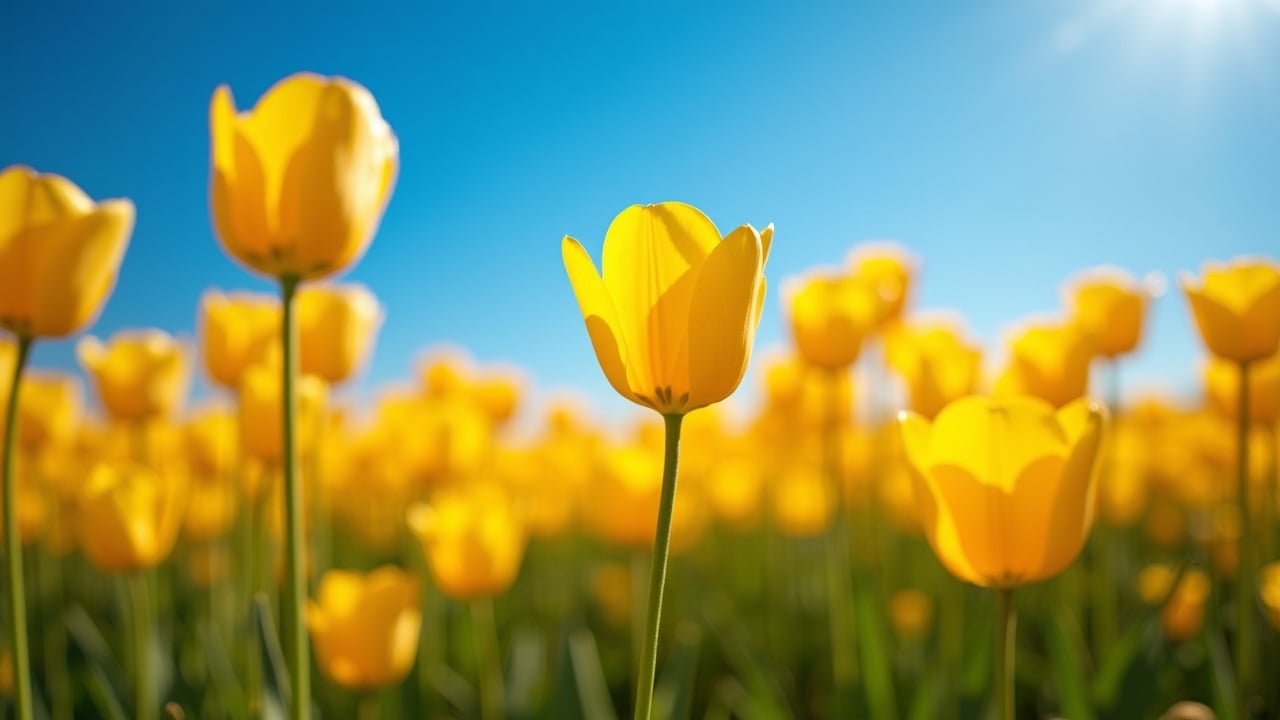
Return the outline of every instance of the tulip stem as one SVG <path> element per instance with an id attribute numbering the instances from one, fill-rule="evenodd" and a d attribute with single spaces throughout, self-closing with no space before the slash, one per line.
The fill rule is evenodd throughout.
<path id="1" fill-rule="evenodd" d="M 997 589 L 998 609 L 999 615 L 997 619 L 997 644 L 995 656 L 996 687 L 999 694 L 999 708 L 998 719 L 1003 720 L 1015 720 L 1015 692 L 1016 609 L 1013 602 L 1013 590 L 1009 588 Z"/>
<path id="2" fill-rule="evenodd" d="M 1240 522 L 1240 532 L 1238 540 L 1237 609 L 1236 667 L 1239 702 L 1245 706 L 1249 705 L 1254 686 L 1253 681 L 1256 639 L 1254 629 L 1254 593 L 1251 520 L 1249 497 L 1249 456 L 1248 449 L 1250 416 L 1249 397 L 1249 363 L 1241 362 L 1239 369 L 1238 418 L 1237 426 L 1238 436 L 1238 495 Z"/>
<path id="3" fill-rule="evenodd" d="M 30 337 L 18 336 L 17 352 L 10 383 L 5 418 L 3 470 L 3 517 L 6 560 L 6 581 L 9 605 L 9 633 L 13 666 L 13 697 L 16 720 L 32 720 L 32 704 L 22 552 L 17 513 L 15 465 L 15 445 L 20 383 L 33 341 Z"/>
<path id="4" fill-rule="evenodd" d="M 680 435 L 683 415 L 679 414 L 664 415 L 665 425 L 665 452 L 660 504 L 651 568 L 645 630 L 641 655 L 640 672 L 634 716 L 634 720 L 650 720 L 652 711 L 653 691 L 656 669 L 661 610 L 665 586 L 671 526 L 676 489 Z"/>
<path id="5" fill-rule="evenodd" d="M 302 487 L 298 473 L 298 457 L 295 433 L 295 382 L 298 366 L 297 326 L 294 301 L 300 279 L 286 276 L 281 278 L 283 363 L 282 368 L 283 442 L 283 469 L 286 506 L 286 563 L 285 604 L 288 627 L 287 641 L 292 700 L 290 717 L 294 720 L 307 720 L 310 715 L 310 660 L 307 634 L 304 626 L 306 591 L 306 580 L 303 554 L 306 546 L 303 522 L 304 514 Z"/>
<path id="6" fill-rule="evenodd" d="M 133 645 L 133 665 L 132 670 L 135 694 L 135 719 L 140 720 L 152 720 L 155 716 L 154 690 L 152 682 L 154 668 L 151 659 L 151 643 L 152 615 L 146 571 L 139 571 L 130 575 L 127 579 L 128 592 L 131 606 L 131 630 Z"/>
<path id="7" fill-rule="evenodd" d="M 504 715 L 504 687 L 500 649 L 492 599 L 491 597 L 475 598 L 470 605 L 480 679 L 480 707 L 482 720 L 500 720 Z"/>
<path id="8" fill-rule="evenodd" d="M 840 376 L 834 372 L 828 375 L 822 443 L 824 471 L 835 510 L 827 533 L 825 550 L 829 640 L 831 656 L 834 705 L 833 716 L 844 717 L 851 714 L 848 697 L 858 678 L 857 654 L 853 639 L 853 625 L 849 613 L 853 606 L 850 573 L 850 556 L 849 537 L 852 532 L 851 503 L 843 502 L 844 496 L 841 437 Z M 869 549 L 870 542 L 866 542 L 863 549 Z"/>

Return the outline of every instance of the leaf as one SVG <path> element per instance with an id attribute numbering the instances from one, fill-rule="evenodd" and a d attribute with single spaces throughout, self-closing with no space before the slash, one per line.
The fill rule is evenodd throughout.
<path id="1" fill-rule="evenodd" d="M 264 692 L 267 696 L 263 701 L 265 707 L 273 696 L 281 707 L 288 707 L 291 702 L 290 678 L 271 615 L 269 601 L 265 594 L 259 593 L 254 596 L 253 606 L 255 626 L 257 629 L 265 681 Z"/>
<path id="2" fill-rule="evenodd" d="M 1223 633 L 1216 628 L 1205 632 L 1204 636 L 1210 659 L 1212 684 L 1215 707 L 1219 720 L 1237 720 L 1241 717 L 1236 689 L 1236 682 Z"/>
<path id="3" fill-rule="evenodd" d="M 1055 683 L 1059 694 L 1062 716 L 1078 720 L 1093 720 L 1095 715 L 1083 670 L 1085 653 L 1080 629 L 1074 618 L 1065 607 L 1058 607 L 1051 616 L 1047 629 L 1047 641 Z"/>
<path id="4" fill-rule="evenodd" d="M 569 639 L 569 651 L 574 680 L 583 717 L 604 720 L 616 720 L 616 713 L 609 695 L 608 688 L 600 661 L 595 637 L 589 629 L 577 628 L 571 632 Z"/>
<path id="5" fill-rule="evenodd" d="M 879 614 L 883 604 L 877 602 L 874 585 L 864 579 L 854 592 L 856 632 L 856 640 L 859 645 L 865 692 L 871 716 L 875 720 L 895 720 L 898 716 L 891 666 L 889 643 L 887 635 L 887 621 Z"/>
<path id="6" fill-rule="evenodd" d="M 220 700 L 225 711 L 235 720 L 249 720 L 247 701 L 243 689 L 237 679 L 230 659 L 220 635 L 210 622 L 201 622 L 198 629 L 201 644 L 207 653 L 210 676 L 216 694 Z"/>
<path id="7" fill-rule="evenodd" d="M 84 676 L 84 684 L 99 717 L 105 720 L 127 720 L 127 716 L 102 667 L 91 662 Z"/>

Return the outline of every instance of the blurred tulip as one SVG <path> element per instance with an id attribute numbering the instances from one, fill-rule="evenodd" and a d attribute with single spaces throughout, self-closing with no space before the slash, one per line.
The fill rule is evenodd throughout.
<path id="1" fill-rule="evenodd" d="M 119 199 L 96 204 L 69 180 L 54 174 L 39 174 L 25 166 L 11 166 L 0 173 L 0 326 L 20 337 L 64 337 L 83 329 L 94 321 L 112 290 L 133 227 L 135 212 L 131 201 Z"/>
<path id="2" fill-rule="evenodd" d="M 472 391 L 476 402 L 495 426 L 502 426 L 513 418 L 519 406 L 523 389 L 521 379 L 515 371 L 499 371 L 484 373 L 474 381 Z"/>
<path id="3" fill-rule="evenodd" d="M 751 225 L 742 225 L 723 237 L 709 218 L 689 205 L 671 202 L 627 208 L 614 219 L 605 236 L 601 277 L 583 246 L 567 235 L 561 244 L 564 262 L 600 365 L 613 388 L 624 397 L 666 415 L 681 414 L 725 399 L 737 388 L 747 367 L 765 295 L 764 267 L 773 235 L 772 224 L 759 233 Z"/>
<path id="4" fill-rule="evenodd" d="M 975 391 L 981 375 L 981 350 L 964 339 L 956 329 L 942 323 L 915 323 L 909 321 L 886 338 L 887 364 L 903 378 L 907 388 L 911 409 L 927 418 L 933 418 L 945 405 Z"/>
<path id="5" fill-rule="evenodd" d="M 187 539 L 199 543 L 212 541 L 223 537 L 231 528 L 236 520 L 239 503 L 238 487 L 228 479 L 220 480 L 205 478 L 194 479 L 187 486 L 187 502 L 182 532 Z"/>
<path id="6" fill-rule="evenodd" d="M 128 423 L 140 423 L 174 414 L 186 393 L 188 378 L 186 353 L 182 345 L 171 336 L 159 330 L 117 332 L 106 345 L 93 336 L 83 338 L 76 346 L 78 358 L 93 381 L 106 411 L 114 419 Z"/>
<path id="7" fill-rule="evenodd" d="M 837 500 L 830 484 L 823 476 L 819 468 L 809 463 L 798 463 L 785 471 L 771 486 L 773 519 L 778 531 L 784 535 L 794 537 L 815 537 L 825 532 L 831 523 L 837 508 Z"/>
<path id="8" fill-rule="evenodd" d="M 706 483 L 706 496 L 712 511 L 722 522 L 739 529 L 750 527 L 756 523 L 761 512 L 765 485 L 763 473 L 757 461 L 744 452 L 739 452 L 723 458 L 713 466 Z"/>
<path id="9" fill-rule="evenodd" d="M 278 464 L 283 461 L 283 438 L 281 372 L 278 366 L 268 362 L 251 367 L 244 376 L 240 394 L 239 412 L 240 442 L 243 452 L 250 457 L 267 463 Z M 317 438 L 328 393 L 326 383 L 313 376 L 304 376 L 294 384 L 299 404 L 298 417 L 298 437 L 300 452 L 304 457 Z"/>
<path id="10" fill-rule="evenodd" d="M 653 548 L 660 507 L 662 484 L 662 450 L 638 442 L 604 450 L 590 490 L 585 521 L 598 537 L 618 547 L 635 550 Z M 679 502 L 674 504 L 671 525 L 671 550 L 677 553 L 688 549 L 696 542 L 702 528 L 697 498 L 692 492 L 693 488 L 686 485 L 681 488 Z"/>
<path id="11" fill-rule="evenodd" d="M 18 529 L 19 542 L 23 545 L 30 545 L 42 539 L 49 525 L 50 513 L 49 498 L 40 485 L 35 464 L 24 458 L 20 458 L 15 469 L 16 522 Z M 4 521 L 0 516 L 0 531 L 4 530 Z M 0 509 L 4 506 L 3 498 L 0 498 Z"/>
<path id="12" fill-rule="evenodd" d="M 1267 425 L 1274 424 L 1280 417 L 1280 353 L 1250 364 L 1248 381 L 1249 393 L 1248 404 L 1250 422 Z M 1230 361 L 1214 358 L 1205 366 L 1204 383 L 1210 405 L 1225 419 L 1234 422 L 1239 414 L 1239 399 L 1240 373 L 1238 365 Z"/>
<path id="13" fill-rule="evenodd" d="M 1167 601 L 1161 614 L 1161 624 L 1166 637 L 1175 642 L 1190 640 L 1198 635 L 1203 625 L 1205 607 L 1211 587 L 1208 576 L 1201 570 L 1194 568 L 1187 569 L 1170 596 L 1170 589 L 1176 577 L 1174 571 L 1166 565 L 1154 564 L 1143 568 L 1138 577 L 1139 594 L 1146 603 L 1155 604 Z"/>
<path id="14" fill-rule="evenodd" d="M 486 458 L 491 445 L 492 435 L 489 420 L 470 398 L 465 396 L 432 402 L 402 392 L 390 391 L 379 399 L 375 432 L 388 453 L 401 468 L 406 479 L 425 487 L 438 487 L 474 472 Z"/>
<path id="15" fill-rule="evenodd" d="M 245 292 L 223 293 L 212 289 L 202 296 L 199 328 L 202 357 L 206 371 L 213 381 L 226 388 L 233 389 L 238 388 L 247 369 L 265 359 L 271 347 L 280 340 L 281 312 L 279 299 L 269 295 Z"/>
<path id="16" fill-rule="evenodd" d="M 591 574 L 589 585 L 593 597 L 606 619 L 616 626 L 625 627 L 631 618 L 633 593 L 631 585 L 631 573 L 625 564 L 614 562 L 598 565 Z"/>
<path id="17" fill-rule="evenodd" d="M 882 326 L 897 322 L 902 316 L 910 295 L 917 261 L 906 249 L 895 242 L 863 243 L 854 247 L 849 256 L 853 279 L 871 291 L 877 302 L 877 325 Z"/>
<path id="18" fill-rule="evenodd" d="M 1028 326 L 1016 335 L 1010 344 L 1010 361 L 1003 376 L 998 381 L 996 391 L 998 395 L 1031 395 L 1042 399 L 1057 407 L 1062 407 L 1088 392 L 1090 366 L 1095 350 L 1092 338 L 1077 326 L 1069 323 L 1047 323 Z"/>
<path id="19" fill-rule="evenodd" d="M 905 589 L 894 593 L 889 600 L 889 617 L 895 632 L 899 637 L 907 639 L 918 639 L 927 635 L 931 624 L 933 612 L 933 601 L 928 595 L 916 589 Z"/>
<path id="20" fill-rule="evenodd" d="M 473 488 L 468 490 L 445 490 L 436 493 L 430 504 L 418 504 L 409 509 L 407 517 L 409 528 L 421 542 L 436 582 L 443 593 L 455 599 L 488 597 L 502 593 L 513 583 L 520 567 L 526 543 L 525 531 L 506 497 L 500 492 L 485 488 Z"/>
<path id="21" fill-rule="evenodd" d="M 1097 352 L 1105 358 L 1114 358 L 1134 351 L 1141 340 L 1148 295 L 1147 291 L 1136 278 L 1124 271 L 1114 267 L 1099 267 L 1081 274 L 1064 289 L 1065 300 L 1071 309 L 1072 321 L 1092 337 Z"/>
<path id="22" fill-rule="evenodd" d="M 140 466 L 101 463 L 94 468 L 86 486 L 80 509 L 83 552 L 92 565 L 105 573 L 130 573 L 157 566 L 168 557 L 175 543 L 182 519 L 185 497 L 183 483 L 175 476 L 163 476 L 155 470 Z"/>
<path id="23" fill-rule="evenodd" d="M 210 107 L 211 148 L 211 203 L 215 229 L 227 252 L 253 271 L 272 277 L 311 280 L 337 273 L 353 264 L 367 249 L 391 194 L 398 168 L 398 144 L 372 96 L 364 87 L 344 78 L 326 78 L 305 72 L 281 80 L 266 92 L 253 109 L 238 113 L 228 86 L 217 88 Z"/>
<path id="24" fill-rule="evenodd" d="M 232 559 L 226 545 L 214 542 L 192 546 L 186 551 L 187 573 L 197 587 L 208 589 L 216 588 L 231 579 Z"/>
<path id="25" fill-rule="evenodd" d="M 375 296 L 367 287 L 357 284 L 307 286 L 299 291 L 297 298 L 300 339 L 301 374 L 317 376 L 332 384 L 342 383 L 364 367 L 372 353 L 378 331 L 383 321 L 383 309 Z"/>
<path id="26" fill-rule="evenodd" d="M 1106 521 L 1115 526 L 1131 526 L 1139 521 L 1146 506 L 1149 490 L 1150 455 L 1155 447 L 1150 436 L 1142 433 L 1132 422 L 1117 421 L 1107 443 L 1111 449 L 1108 455 L 1108 471 L 1099 478 L 1098 492 L 1099 508 Z"/>
<path id="27" fill-rule="evenodd" d="M 184 429 L 185 453 L 192 470 L 198 477 L 219 478 L 226 477 L 235 470 L 238 457 L 237 442 L 238 428 L 236 414 L 225 408 L 213 406 L 201 410 L 191 416 Z"/>
<path id="28" fill-rule="evenodd" d="M 1097 404 L 1081 399 L 1056 412 L 1046 402 L 1030 397 L 995 398 L 969 397 L 946 406 L 933 423 L 914 413 L 903 413 L 900 420 L 906 453 L 916 475 L 924 528 L 937 557 L 957 577 L 981 586 L 1007 588 L 1052 577 L 1072 563 L 1087 538 L 1093 521 L 1094 469 L 1105 411 Z"/>
<path id="29" fill-rule="evenodd" d="M 54 446 L 61 446 L 71 441 L 76 431 L 82 410 L 82 390 L 79 379 L 70 375 L 54 372 L 28 372 L 24 377 L 19 400 L 18 419 L 19 446 L 32 454 Z"/>
<path id="30" fill-rule="evenodd" d="M 1202 339 L 1210 351 L 1217 357 L 1238 363 L 1260 360 L 1275 354 L 1280 350 L 1280 266 L 1268 259 L 1239 257 L 1227 263 L 1206 262 L 1201 280 L 1184 273 L 1181 281 Z"/>
<path id="31" fill-rule="evenodd" d="M 1261 568 L 1259 577 L 1261 590 L 1260 591 L 1261 598 L 1267 617 L 1273 628 L 1280 630 L 1280 562 L 1273 562 Z"/>
<path id="32" fill-rule="evenodd" d="M 826 370 L 838 370 L 847 368 L 855 362 L 860 352 L 863 340 L 875 330 L 880 317 L 879 299 L 869 287 L 848 277 L 815 275 L 799 281 L 789 292 L 788 306 L 791 331 L 799 355 L 807 364 Z"/>
<path id="33" fill-rule="evenodd" d="M 308 602 L 306 621 L 316 649 L 317 664 L 330 680 L 343 687 L 356 690 L 371 690 L 394 685 L 406 676 L 416 660 L 421 626 L 420 585 L 415 577 L 393 566 L 383 566 L 367 574 L 338 570 L 329 571 L 321 577 L 317 601 Z"/>

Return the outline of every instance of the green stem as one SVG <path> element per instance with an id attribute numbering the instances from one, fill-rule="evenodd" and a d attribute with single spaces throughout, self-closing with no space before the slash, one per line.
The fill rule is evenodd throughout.
<path id="1" fill-rule="evenodd" d="M 998 719 L 1003 720 L 1015 720 L 1014 688 L 1015 684 L 1016 612 L 1013 602 L 1013 590 L 1009 588 L 997 589 L 998 609 L 999 615 L 997 621 L 997 644 L 995 656 L 996 668 L 996 688 L 1000 694 Z"/>
<path id="2" fill-rule="evenodd" d="M 832 664 L 832 677 L 836 703 L 834 709 L 836 716 L 846 716 L 850 711 L 843 699 L 857 681 L 857 660 L 849 611 L 852 607 L 849 565 L 850 555 L 847 532 L 852 529 L 843 496 L 841 439 L 840 435 L 839 376 L 833 372 L 829 377 L 823 431 L 823 455 L 824 471 L 836 508 L 827 534 L 825 550 L 829 640 Z"/>
<path id="3" fill-rule="evenodd" d="M 667 570 L 670 534 L 676 489 L 680 434 L 683 414 L 665 415 L 665 453 L 660 505 L 650 577 L 645 630 L 634 716 L 635 720 L 650 720 L 651 716 L 662 603 Z"/>
<path id="4" fill-rule="evenodd" d="M 292 700 L 290 717 L 294 720 L 307 720 L 310 716 L 310 662 L 308 638 L 304 624 L 306 594 L 304 512 L 302 486 L 298 472 L 298 452 L 296 443 L 295 420 L 296 409 L 295 382 L 298 372 L 298 343 L 294 301 L 299 279 L 284 276 L 281 280 L 283 361 L 282 370 L 283 445 L 283 466 L 286 507 L 286 577 L 284 602 L 288 627 L 288 655 Z"/>
<path id="5" fill-rule="evenodd" d="M 1248 451 L 1250 412 L 1249 403 L 1249 363 L 1241 362 L 1239 370 L 1238 419 L 1237 423 L 1238 437 L 1238 495 L 1240 522 L 1240 534 L 1238 540 L 1237 636 L 1236 649 L 1236 664 L 1239 700 L 1242 706 L 1248 706 L 1254 689 L 1254 667 L 1256 638 L 1254 628 L 1254 595 L 1251 518 L 1249 499 L 1249 456 Z"/>
<path id="6" fill-rule="evenodd" d="M 361 694 L 357 700 L 357 705 L 356 720 L 378 720 L 379 716 L 379 693 L 376 691 L 369 691 Z"/>
<path id="7" fill-rule="evenodd" d="M 151 656 L 151 647 L 152 613 L 146 571 L 140 571 L 127 577 L 127 583 L 131 608 L 131 625 L 133 645 L 133 665 L 132 669 L 135 694 L 135 719 L 140 720 L 153 720 L 156 716 L 155 692 L 153 682 L 155 668 Z"/>
<path id="8" fill-rule="evenodd" d="M 33 341 L 30 337 L 18 336 L 17 352 L 10 384 L 6 415 L 3 454 L 3 516 L 6 559 L 6 582 L 9 605 L 9 628 L 13 666 L 13 700 L 16 720 L 32 720 L 32 708 L 31 681 L 28 648 L 26 606 L 21 544 L 17 514 L 15 459 L 15 443 L 20 383 Z"/>
<path id="9" fill-rule="evenodd" d="M 480 680 L 480 704 L 482 720 L 500 720 L 504 715 L 504 687 L 500 649 L 492 599 L 488 597 L 473 599 L 470 606 Z"/>

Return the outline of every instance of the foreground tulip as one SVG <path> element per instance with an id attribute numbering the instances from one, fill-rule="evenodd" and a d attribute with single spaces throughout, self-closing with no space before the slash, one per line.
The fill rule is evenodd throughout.
<path id="1" fill-rule="evenodd" d="M 371 291 L 363 285 L 351 284 L 347 285 L 320 285 L 302 289 L 297 296 L 300 340 L 300 358 L 301 372 L 305 375 L 314 375 L 332 384 L 342 383 L 362 368 L 372 353 L 377 332 L 382 322 L 383 311 L 381 306 Z"/>
<path id="2" fill-rule="evenodd" d="M 200 336 L 199 344 L 205 369 L 211 379 L 223 387 L 233 390 L 238 388 L 247 369 L 265 358 L 271 348 L 280 338 L 281 311 L 278 299 L 268 295 L 244 292 L 223 293 L 214 289 L 205 293 L 201 299 Z"/>
<path id="3" fill-rule="evenodd" d="M 567 236 L 562 241 L 562 257 L 599 363 L 611 386 L 624 397 L 663 414 L 666 422 L 666 459 L 651 578 L 635 718 L 649 720 L 675 488 L 680 428 L 684 413 L 724 400 L 738 387 L 748 364 L 763 305 L 766 285 L 763 272 L 773 235 L 772 224 L 759 233 L 750 225 L 742 225 L 723 237 L 713 222 L 698 209 L 679 202 L 625 208 L 611 223 L 604 240 L 601 275 L 579 241 Z"/>
<path id="4" fill-rule="evenodd" d="M 1097 354 L 1110 359 L 1135 351 L 1141 339 L 1148 296 L 1147 291 L 1138 280 L 1128 273 L 1116 268 L 1102 267 L 1084 273 L 1069 284 L 1065 291 L 1066 299 L 1071 309 L 1073 321 L 1092 337 Z"/>
<path id="5" fill-rule="evenodd" d="M 120 199 L 95 203 L 72 182 L 58 175 L 37 173 L 24 166 L 12 166 L 0 172 L 0 328 L 12 332 L 18 340 L 10 365 L 4 421 L 3 464 L 0 468 L 6 547 L 18 547 L 13 457 L 20 380 L 35 338 L 60 338 L 74 333 L 93 323 L 112 290 L 133 227 L 135 212 L 131 201 Z M 31 720 L 33 713 L 21 552 L 6 552 L 6 583 L 9 605 L 9 637 L 13 649 L 15 718 Z"/>
<path id="6" fill-rule="evenodd" d="M 963 580 L 998 590 L 1001 617 L 996 657 L 1003 719 L 1013 719 L 1013 639 L 1015 623 L 1011 591 L 1018 586 L 1048 578 L 1064 570 L 1077 557 L 1087 538 L 1093 521 L 1096 459 L 1104 417 L 1103 407 L 1082 398 L 1057 411 L 1040 399 L 1022 396 L 991 399 L 973 396 L 948 404 L 932 423 L 915 413 L 903 412 L 900 422 L 906 456 L 915 474 L 924 527 L 929 542 L 946 569 Z"/>
<path id="7" fill-rule="evenodd" d="M 1236 674 L 1241 702 L 1251 702 L 1257 687 L 1256 668 L 1258 649 L 1256 634 L 1256 604 L 1253 600 L 1255 564 L 1253 553 L 1254 543 L 1249 496 L 1249 425 L 1252 415 L 1249 402 L 1252 395 L 1250 380 L 1252 366 L 1280 351 L 1280 266 L 1270 259 L 1239 257 L 1227 263 L 1206 263 L 1201 281 L 1184 274 L 1181 281 L 1202 339 L 1214 356 L 1237 364 L 1239 380 L 1236 384 L 1238 449 L 1237 501 L 1242 525 L 1238 543 Z"/>
<path id="8" fill-rule="evenodd" d="M 310 664 L 307 637 L 303 627 L 305 582 L 302 553 L 306 543 L 293 418 L 296 408 L 294 388 L 299 366 L 295 297 L 300 283 L 333 275 L 353 265 L 368 247 L 390 197 L 398 167 L 398 143 L 369 91 L 350 80 L 298 73 L 275 84 L 250 111 L 237 114 L 229 88 L 220 86 L 211 102 L 211 206 L 215 228 L 225 250 L 247 268 L 280 282 L 282 314 L 282 420 L 286 539 L 286 602 L 291 609 L 288 656 L 293 692 L 290 717 L 302 720 L 310 716 Z"/>
<path id="9" fill-rule="evenodd" d="M 113 419 L 129 424 L 141 424 L 158 418 L 171 417 L 176 411 L 185 394 L 188 380 L 186 351 L 175 338 L 159 329 L 116 333 L 106 345 L 94 337 L 86 337 L 77 344 L 78 358 L 95 385 L 104 407 Z"/>
<path id="10" fill-rule="evenodd" d="M 416 578 L 394 566 L 383 566 L 367 574 L 337 570 L 328 571 L 321 577 L 317 600 L 308 603 L 306 620 L 316 651 L 317 664 L 331 681 L 348 689 L 369 691 L 397 684 L 408 674 L 416 659 L 421 622 L 420 587 Z"/>

